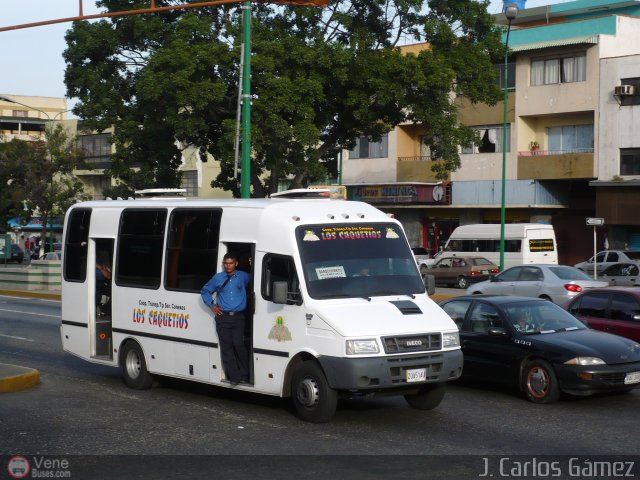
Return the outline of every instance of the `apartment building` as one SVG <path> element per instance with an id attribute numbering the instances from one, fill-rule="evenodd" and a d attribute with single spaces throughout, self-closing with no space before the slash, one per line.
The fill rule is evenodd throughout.
<path id="1" fill-rule="evenodd" d="M 83 122 L 75 118 L 68 119 L 69 110 L 66 98 L 17 95 L 0 93 L 0 141 L 10 141 L 15 138 L 27 141 L 35 141 L 44 138 L 46 126 L 49 122 L 61 122 L 70 133 L 76 136 L 79 145 L 86 153 L 85 161 L 90 168 L 75 171 L 76 176 L 82 181 L 85 193 L 97 201 L 105 198 L 104 191 L 113 185 L 114 180 L 105 174 L 111 163 L 111 157 L 114 152 L 111 137 L 114 129 L 108 129 L 103 132 L 96 132 L 86 128 Z M 212 188 L 210 184 L 217 176 L 220 171 L 220 165 L 211 158 L 202 160 L 196 148 L 179 146 L 182 151 L 182 187 L 186 189 L 187 197 L 204 198 L 220 198 L 231 197 L 230 192 Z"/>
<path id="2" fill-rule="evenodd" d="M 606 225 L 598 230 L 598 247 L 640 249 L 640 216 L 633 214 L 633 206 L 640 206 L 640 148 L 635 121 L 640 113 L 640 1 L 579 0 L 555 5 L 521 10 L 511 24 L 509 43 L 511 54 L 508 61 L 507 141 L 503 142 L 503 102 L 494 106 L 472 105 L 463 97 L 455 98 L 461 122 L 476 129 L 481 140 L 479 144 L 461 151 L 461 167 L 444 182 L 436 182 L 431 170 L 432 160 L 422 141 L 425 130 L 417 124 L 399 125 L 376 145 L 363 138 L 343 163 L 343 181 L 347 185 L 349 197 L 368 201 L 393 214 L 403 223 L 412 244 L 425 246 L 434 253 L 442 246 L 452 229 L 459 224 L 500 222 L 503 151 L 506 151 L 506 222 L 538 222 L 554 224 L 561 263 L 574 263 L 593 253 L 593 230 L 586 226 L 586 217 L 603 217 Z M 498 14 L 495 23 L 508 25 L 504 14 Z M 501 78 L 504 67 L 495 65 Z"/>

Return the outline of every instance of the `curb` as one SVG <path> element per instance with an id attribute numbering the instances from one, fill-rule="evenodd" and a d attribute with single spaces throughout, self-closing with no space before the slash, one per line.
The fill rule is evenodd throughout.
<path id="1" fill-rule="evenodd" d="M 32 387 L 40 382 L 40 375 L 38 371 L 30 368 L 7 364 L 0 364 L 0 393 L 7 393 L 21 391 Z"/>
<path id="2" fill-rule="evenodd" d="M 34 291 L 20 290 L 12 290 L 0 289 L 0 295 L 19 297 L 28 298 L 35 298 L 55 300 L 61 300 L 61 293 L 54 293 Z"/>

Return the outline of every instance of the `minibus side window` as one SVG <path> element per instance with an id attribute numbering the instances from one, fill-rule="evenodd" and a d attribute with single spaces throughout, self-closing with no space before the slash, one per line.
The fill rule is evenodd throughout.
<path id="1" fill-rule="evenodd" d="M 265 300 L 276 301 L 276 283 L 282 283 L 286 282 L 287 287 L 286 304 L 290 305 L 295 304 L 302 305 L 302 297 L 300 292 L 298 276 L 297 275 L 294 262 L 292 257 L 279 255 L 267 254 L 264 258 L 263 262 L 262 295 Z"/>
<path id="2" fill-rule="evenodd" d="M 70 214 L 67 227 L 65 243 L 65 250 L 63 255 L 64 265 L 64 277 L 66 281 L 71 281 L 84 282 L 86 279 L 87 250 L 91 213 L 91 209 L 74 209 Z"/>
<path id="3" fill-rule="evenodd" d="M 160 284 L 165 227 L 167 214 L 166 209 L 125 209 L 121 214 L 116 269 L 116 285 L 146 288 L 158 288 Z"/>
<path id="4" fill-rule="evenodd" d="M 172 211 L 169 223 L 169 236 L 167 244 L 167 257 L 165 279 L 165 287 L 170 290 L 193 292 L 200 292 L 201 288 L 211 277 L 211 273 L 215 268 L 217 264 L 218 243 L 222 211 L 218 209 L 188 209 L 180 208 Z"/>

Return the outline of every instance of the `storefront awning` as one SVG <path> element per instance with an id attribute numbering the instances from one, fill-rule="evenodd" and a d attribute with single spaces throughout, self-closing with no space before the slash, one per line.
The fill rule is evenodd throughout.
<path id="1" fill-rule="evenodd" d="M 519 52 L 543 49 L 562 46 L 585 44 L 598 44 L 599 35 L 589 35 L 585 36 L 575 37 L 564 39 L 559 39 L 520 45 L 509 46 L 512 52 Z"/>

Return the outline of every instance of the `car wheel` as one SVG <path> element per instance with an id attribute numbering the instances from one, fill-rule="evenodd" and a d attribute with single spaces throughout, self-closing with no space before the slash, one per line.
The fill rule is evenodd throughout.
<path id="1" fill-rule="evenodd" d="M 545 295 L 541 295 L 539 298 L 549 301 L 553 301 L 552 300 L 549 296 Z"/>
<path id="2" fill-rule="evenodd" d="M 418 393 L 414 394 L 408 394 L 404 396 L 406 401 L 412 408 L 422 410 L 431 410 L 437 407 L 443 399 L 445 394 L 445 384 L 431 384 L 422 387 Z"/>
<path id="3" fill-rule="evenodd" d="M 421 276 L 423 276 L 427 274 L 429 269 L 428 268 L 426 265 L 420 265 L 420 272 Z"/>
<path id="4" fill-rule="evenodd" d="M 301 364 L 292 377 L 291 390 L 293 403 L 297 416 L 305 421 L 313 423 L 322 423 L 330 421 L 335 413 L 337 405 L 337 392 L 331 388 L 320 366 L 315 361 L 307 361 Z"/>
<path id="5" fill-rule="evenodd" d="M 125 345 L 122 351 L 122 361 L 121 365 L 125 384 L 131 388 L 139 390 L 147 389 L 151 387 L 153 383 L 153 378 L 147 369 L 145 358 L 141 348 L 137 342 L 133 341 L 129 341 Z"/>
<path id="6" fill-rule="evenodd" d="M 528 399 L 535 403 L 545 404 L 554 402 L 558 400 L 560 395 L 560 391 L 556 375 L 553 369 L 549 363 L 543 360 L 536 360 L 526 364 L 522 374 L 522 387 Z"/>
<path id="7" fill-rule="evenodd" d="M 461 289 L 466 289 L 469 285 L 469 281 L 464 276 L 460 276 L 459 278 L 458 276 L 457 286 Z"/>

